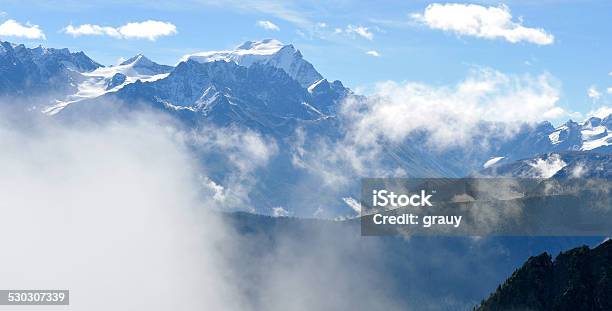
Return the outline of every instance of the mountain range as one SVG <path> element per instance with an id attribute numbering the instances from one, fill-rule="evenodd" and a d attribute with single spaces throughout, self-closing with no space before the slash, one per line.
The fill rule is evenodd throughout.
<path id="1" fill-rule="evenodd" d="M 30 97 L 42 95 L 59 96 L 76 91 L 81 73 L 92 71 L 102 66 L 91 59 L 82 52 L 73 53 L 66 49 L 58 49 L 38 47 L 30 49 L 21 44 L 15 44 L 0 41 L 0 94 L 11 97 L 18 96 L 26 96 Z"/>
<path id="2" fill-rule="evenodd" d="M 290 195 L 300 191 L 316 191 L 322 182 L 301 182 L 315 179 L 314 173 L 295 163 L 305 163 L 304 154 L 316 152 L 325 143 L 329 150 L 345 147 L 348 125 L 339 112 L 345 99 L 362 101 L 368 98 L 354 93 L 340 82 L 326 80 L 295 46 L 270 39 L 260 41 L 248 41 L 232 50 L 203 52 L 186 55 L 174 66 L 157 64 L 140 53 L 116 66 L 102 66 L 82 52 L 40 47 L 32 48 L 7 42 L 0 42 L 0 97 L 27 99 L 30 104 L 23 109 L 38 111 L 53 117 L 66 119 L 103 116 L 112 102 L 113 112 L 124 110 L 151 109 L 173 116 L 187 129 L 200 129 L 212 125 L 222 128 L 234 128 L 253 131 L 265 137 L 270 137 L 278 146 L 278 152 L 266 170 L 257 173 L 267 183 L 260 184 L 250 195 L 252 202 L 268 196 L 272 190 Z M 596 173 L 600 166 L 608 173 L 612 148 L 612 115 L 602 118 L 593 117 L 583 122 L 570 121 L 556 128 L 549 122 L 525 124 L 511 137 L 503 136 L 498 124 L 483 122 L 479 126 L 483 135 L 474 137 L 473 148 L 450 148 L 440 151 L 422 147 L 425 133 L 417 131 L 400 143 L 383 141 L 376 156 L 378 169 L 365 172 L 400 172 L 399 177 L 460 177 L 472 174 L 544 177 L 552 177 L 564 168 L 567 174 L 578 172 L 575 168 L 579 166 Z M 278 197 L 256 209 L 267 214 L 273 206 L 289 206 L 294 202 Z M 222 183 L 231 172 L 226 163 L 217 160 L 218 170 L 210 177 Z M 347 208 L 342 199 L 350 193 L 329 193 L 332 204 Z M 345 168 L 341 173 L 356 180 L 365 173 Z M 479 141 L 487 139 L 486 147 L 479 146 Z M 355 186 L 342 190 L 355 193 Z"/>
<path id="3" fill-rule="evenodd" d="M 509 138 L 498 124 L 482 122 L 470 148 L 460 147 L 438 150 L 425 148 L 426 133 L 417 131 L 401 142 L 377 141 L 374 156 L 366 158 L 363 172 L 343 164 L 370 150 L 351 145 L 349 120 L 341 118 L 343 100 L 363 101 L 368 97 L 356 94 L 338 81 L 326 80 L 295 46 L 268 39 L 247 42 L 232 50 L 188 54 L 173 66 L 158 64 L 141 54 L 113 66 L 103 66 L 81 52 L 0 42 L 0 103 L 65 121 L 95 119 L 142 110 L 150 110 L 171 116 L 184 130 L 214 137 L 230 131 L 247 137 L 227 148 L 228 141 L 215 141 L 211 149 L 194 144 L 193 151 L 207 169 L 205 183 L 216 189 L 230 189 L 233 182 L 250 187 L 246 195 L 253 211 L 261 214 L 326 218 L 356 214 L 346 202 L 359 194 L 359 179 L 367 174 L 380 176 L 421 177 L 504 176 L 550 178 L 594 177 L 610 179 L 612 170 L 612 116 L 594 117 L 580 122 L 570 121 L 556 127 L 550 123 L 524 124 Z M 270 250 L 286 244 L 287 240 L 300 241 L 280 253 L 295 255 L 296 259 L 311 258 L 308 275 L 315 271 L 322 278 L 334 276 L 339 266 L 351 271 L 376 271 L 393 290 L 388 293 L 404 304 L 421 310 L 466 310 L 472 307 L 529 256 L 545 251 L 550 253 L 585 243 L 594 244 L 603 237 L 560 238 L 538 237 L 511 237 L 477 238 L 428 237 L 361 239 L 356 219 L 341 222 L 232 213 L 222 216 L 229 218 L 239 233 L 261 237 L 261 243 L 245 244 L 239 257 L 250 256 L 255 264 L 237 266 L 258 289 L 258 279 L 265 279 L 267 269 L 251 271 L 254 267 L 268 267 Z M 538 310 L 560 305 L 574 307 L 582 304 L 605 310 L 610 300 L 602 300 L 609 286 L 610 241 L 594 249 L 581 248 L 562 254 L 554 261 L 548 254 L 533 257 L 479 307 L 483 310 L 527 308 Z M 242 145 L 258 139 L 273 151 L 266 165 L 250 169 L 252 158 L 234 163 L 237 159 L 262 150 Z M 327 266 L 328 255 L 333 249 L 338 252 L 342 264 Z M 339 183 L 338 173 L 351 182 L 349 186 L 335 188 Z M 289 260 L 284 265 L 291 266 L 296 262 Z"/>

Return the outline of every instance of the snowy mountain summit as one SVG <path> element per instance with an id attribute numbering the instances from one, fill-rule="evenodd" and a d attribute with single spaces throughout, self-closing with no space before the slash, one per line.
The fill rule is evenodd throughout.
<path id="1" fill-rule="evenodd" d="M 119 66 L 123 66 L 131 69 L 138 74 L 143 75 L 147 75 L 151 76 L 159 74 L 169 73 L 174 68 L 171 66 L 158 64 L 152 61 L 142 54 L 137 54 L 137 55 L 121 63 Z"/>
<path id="2" fill-rule="evenodd" d="M 105 67 L 101 66 L 92 71 L 79 73 L 77 77 L 77 90 L 55 100 L 55 103 L 43 110 L 43 112 L 52 115 L 57 113 L 69 105 L 78 102 L 88 99 L 96 98 L 110 92 L 115 92 L 127 85 L 139 81 L 153 81 L 167 77 L 174 67 L 155 63 L 147 58 L 143 54 L 139 54 L 117 65 Z"/>
<path id="3" fill-rule="evenodd" d="M 284 70 L 287 74 L 300 83 L 302 87 L 307 88 L 319 81 L 323 78 L 308 61 L 304 60 L 300 51 L 290 44 L 286 45 L 275 39 L 266 39 L 259 41 L 247 41 L 233 50 L 201 52 L 184 56 L 180 62 L 184 62 L 188 60 L 193 60 L 202 63 L 220 61 L 233 62 L 241 66 L 248 67 L 256 63 L 268 65 Z"/>
<path id="4" fill-rule="evenodd" d="M 351 92 L 338 81 L 328 82 L 302 55 L 294 46 L 274 39 L 267 39 L 259 41 L 248 41 L 232 50 L 202 52 L 184 56 L 175 66 L 157 64 L 140 53 L 115 66 L 103 66 L 88 58 L 83 52 L 71 53 L 66 49 L 55 49 L 39 47 L 32 49 L 6 42 L 0 42 L 0 95 L 34 95 L 40 98 L 40 112 L 53 115 L 78 102 L 96 99 L 104 100 L 107 96 L 118 92 L 118 97 L 142 96 L 157 104 L 162 103 L 165 108 L 199 111 L 207 115 L 215 104 L 228 99 L 233 105 L 240 101 L 244 109 L 260 105 L 267 109 L 276 108 L 264 114 L 282 117 L 294 117 L 310 119 L 319 119 L 333 113 L 335 104 Z M 138 81 L 147 85 L 135 85 Z"/>
<path id="5" fill-rule="evenodd" d="M 103 107 L 106 102 L 123 103 L 137 103 L 164 111 L 191 125 L 211 122 L 224 126 L 231 124 L 257 128 L 263 132 L 272 132 L 290 135 L 301 122 L 322 123 L 334 117 L 338 104 L 347 96 L 353 94 L 339 81 L 329 82 L 321 76 L 293 45 L 286 45 L 277 40 L 268 39 L 260 41 L 248 41 L 233 50 L 203 52 L 185 56 L 174 66 L 160 65 L 139 54 L 115 66 L 101 67 L 89 72 L 79 74 L 78 90 L 58 100 L 43 112 L 53 115 L 62 111 L 68 114 L 78 114 L 92 107 Z"/>
<path id="6" fill-rule="evenodd" d="M 575 150 L 589 151 L 590 150 L 610 148 L 609 146 L 612 145 L 612 115 L 609 115 L 603 118 L 597 117 L 592 117 L 584 122 L 580 123 L 569 121 L 563 125 L 557 128 L 549 135 L 552 145 L 561 145 L 565 144 L 569 147 Z"/>

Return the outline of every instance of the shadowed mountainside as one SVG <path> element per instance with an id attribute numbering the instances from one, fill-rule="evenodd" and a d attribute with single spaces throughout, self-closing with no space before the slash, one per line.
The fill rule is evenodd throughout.
<path id="1" fill-rule="evenodd" d="M 512 275 L 504 284 L 499 286 L 495 292 L 475 310 L 481 311 L 496 310 L 603 310 L 612 310 L 612 240 L 608 240 L 592 249 L 586 246 L 580 247 L 561 253 L 554 259 L 547 253 L 529 258 L 523 266 L 515 271 Z"/>

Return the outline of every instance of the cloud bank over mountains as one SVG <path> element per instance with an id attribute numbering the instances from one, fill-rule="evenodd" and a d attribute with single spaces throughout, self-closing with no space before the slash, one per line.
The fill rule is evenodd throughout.
<path id="1" fill-rule="evenodd" d="M 161 310 L 178 307 L 185 310 L 193 310 L 204 304 L 220 309 L 237 310 L 226 302 L 237 298 L 229 298 L 230 284 L 220 271 L 226 271 L 223 259 L 210 249 L 225 236 L 224 228 L 212 213 L 204 217 L 198 215 L 193 163 L 182 145 L 167 128 L 159 125 L 163 120 L 150 115 L 135 116 L 109 123 L 64 126 L 50 120 L 28 120 L 28 116 L 11 120 L 3 117 L 0 121 L 0 141 L 4 147 L 0 157 L 0 167 L 4 172 L 0 178 L 0 185 L 3 189 L 1 226 L 2 242 L 12 250 L 0 259 L 3 286 L 25 288 L 66 288 L 71 290 L 71 307 L 75 310 L 132 310 L 136 309 Z M 101 292 L 105 293 L 105 299 L 98 299 Z M 22 126 L 24 121 L 32 127 Z M 13 269 L 18 266 L 30 269 Z"/>
<path id="2" fill-rule="evenodd" d="M 379 83 L 373 93 L 367 96 L 356 94 L 338 81 L 328 81 L 303 56 L 295 46 L 271 39 L 260 41 L 248 41 L 233 50 L 200 52 L 187 55 L 175 66 L 160 65 L 139 54 L 117 66 L 103 67 L 82 52 L 72 53 L 68 49 L 33 48 L 2 42 L 6 55 L 5 64 L 31 64 L 33 67 L 17 66 L 11 74 L 19 79 L 4 80 L 2 88 L 7 96 L 13 96 L 15 89 L 38 98 L 39 104 L 23 107 L 60 119 L 100 119 L 102 115 L 121 111 L 120 115 L 129 115 L 136 110 L 156 110 L 164 113 L 186 128 L 181 134 L 202 162 L 202 174 L 197 181 L 210 204 L 226 210 L 246 210 L 272 215 L 283 209 L 295 216 L 333 218 L 355 210 L 341 198 L 355 197 L 354 187 L 361 176 L 401 177 L 434 176 L 463 176 L 481 168 L 493 157 L 509 161 L 554 151 L 606 149 L 609 144 L 605 117 L 586 124 L 571 124 L 557 127 L 543 121 L 564 119 L 573 113 L 565 108 L 559 99 L 561 92 L 560 83 L 550 74 L 509 74 L 489 68 L 475 67 L 463 78 L 454 83 L 437 84 L 414 81 L 388 81 Z M 312 189 L 320 189 L 322 200 L 303 195 Z M 35 76 L 39 84 L 16 83 Z M 57 68 L 53 72 L 36 71 L 40 68 Z"/>
<path id="3" fill-rule="evenodd" d="M 506 74 L 489 68 L 479 68 L 471 71 L 466 78 L 453 85 L 436 86 L 417 82 L 398 82 L 390 81 L 378 83 L 373 96 L 367 101 L 347 101 L 341 110 L 345 118 L 349 119 L 355 139 L 364 145 L 381 137 L 399 143 L 415 130 L 425 130 L 432 135 L 428 138 L 431 145 L 453 147 L 470 141 L 475 135 L 479 135 L 478 126 L 481 121 L 496 122 L 509 124 L 518 123 L 533 123 L 558 118 L 569 114 L 559 104 L 560 90 L 554 78 L 547 73 L 535 76 Z"/>
<path id="4" fill-rule="evenodd" d="M 350 231 L 329 236 L 318 231 L 321 236 L 308 236 L 307 240 L 276 235 L 277 242 L 262 255 L 260 246 L 269 243 L 266 237 L 237 231 L 233 224 L 214 211 L 216 202 L 213 198 L 201 199 L 212 194 L 202 193 L 198 183 L 201 165 L 188 150 L 189 135 L 176 128 L 168 118 L 158 114 L 137 113 L 131 115 L 94 123 L 82 122 L 67 124 L 51 119 L 33 119 L 28 115 L 0 118 L 0 142 L 4 147 L 0 157 L 0 186 L 3 190 L 0 229 L 2 243 L 12 250 L 0 259 L 0 284 L 6 288 L 66 288 L 71 290 L 71 308 L 75 310 L 166 310 L 176 308 L 183 310 L 199 310 L 204 306 L 220 310 L 287 310 L 287 306 L 296 306 L 290 310 L 371 310 L 382 303 L 386 310 L 399 310 L 375 269 L 367 269 L 367 257 L 376 258 L 376 248 L 363 249 L 364 244 Z M 242 153 L 253 152 L 255 161 L 265 161 L 266 151 L 257 137 L 226 131 L 204 139 L 227 151 L 239 144 L 252 145 Z M 245 171 L 252 169 L 251 164 L 237 159 L 237 167 Z M 369 282 L 361 282 L 355 271 L 366 271 Z M 278 206 L 273 214 L 282 218 L 290 213 Z M 372 283 L 382 290 L 371 293 Z M 308 297 L 295 305 L 295 297 Z M 360 301 L 366 294 L 369 298 L 367 302 Z M 29 266 L 25 270 L 14 267 Z"/>

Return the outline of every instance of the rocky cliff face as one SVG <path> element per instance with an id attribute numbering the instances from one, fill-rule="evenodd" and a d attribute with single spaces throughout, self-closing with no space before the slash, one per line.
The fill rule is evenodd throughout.
<path id="1" fill-rule="evenodd" d="M 499 311 L 505 310 L 612 310 L 612 239 L 607 241 L 592 249 L 585 246 L 576 248 L 559 254 L 554 260 L 546 253 L 528 259 L 526 263 L 520 268 L 486 300 L 474 310 L 484 311 L 491 310 Z"/>

